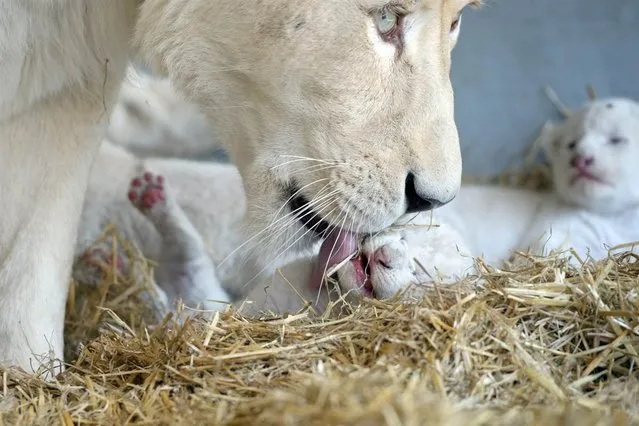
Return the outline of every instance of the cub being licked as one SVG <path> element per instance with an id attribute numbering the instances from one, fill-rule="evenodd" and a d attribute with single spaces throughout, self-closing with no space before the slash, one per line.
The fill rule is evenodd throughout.
<path id="1" fill-rule="evenodd" d="M 107 224 L 112 224 L 146 256 L 157 263 L 155 278 L 159 313 L 161 317 L 181 298 L 188 307 L 210 310 L 224 309 L 229 302 L 243 308 L 245 314 L 259 314 L 266 309 L 279 313 L 303 308 L 307 301 L 314 302 L 317 310 L 322 311 L 328 301 L 344 293 L 386 299 L 411 285 L 419 285 L 431 282 L 449 282 L 472 266 L 473 259 L 462 254 L 461 237 L 444 225 L 431 226 L 429 214 L 408 215 L 391 228 L 364 238 L 358 255 L 334 273 L 340 289 L 337 293 L 328 291 L 322 276 L 325 270 L 317 271 L 317 253 L 313 252 L 283 266 L 272 278 L 259 277 L 260 268 L 246 252 L 251 250 L 243 244 L 242 219 L 246 205 L 241 179 L 235 167 L 227 164 L 195 162 L 185 160 L 152 158 L 139 159 L 123 148 L 106 141 L 101 148 L 90 179 L 78 235 L 76 275 L 80 283 L 87 283 L 97 271 L 90 267 L 95 261 L 108 262 L 117 259 L 119 268 L 126 273 L 129 266 L 123 253 L 112 253 L 109 240 L 97 248 L 92 245 Z"/>
<path id="2" fill-rule="evenodd" d="M 435 216 L 448 221 L 461 232 L 474 256 L 482 255 L 490 264 L 509 259 L 513 250 L 530 251 L 537 254 L 547 254 L 551 251 L 566 251 L 572 247 L 583 261 L 589 256 L 596 260 L 607 257 L 610 247 L 639 241 L 639 146 L 639 103 L 623 98 L 610 98 L 589 102 L 560 124 L 547 124 L 542 131 L 541 143 L 552 170 L 554 190 L 551 194 L 496 186 L 463 185 L 455 201 L 435 212 Z M 573 256 L 570 261 L 576 265 L 581 263 Z"/>

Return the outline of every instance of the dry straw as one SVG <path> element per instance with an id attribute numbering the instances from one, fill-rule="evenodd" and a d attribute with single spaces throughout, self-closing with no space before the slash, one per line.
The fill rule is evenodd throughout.
<path id="1" fill-rule="evenodd" d="M 147 285 L 138 274 L 135 282 L 105 266 L 102 284 L 85 292 L 72 288 L 67 325 L 70 346 L 80 352 L 55 381 L 47 383 L 15 370 L 2 370 L 0 377 L 0 419 L 7 424 L 105 424 L 352 425 L 621 425 L 639 421 L 639 391 L 636 368 L 639 339 L 637 278 L 639 274 L 638 258 L 621 247 L 605 261 L 586 263 L 582 269 L 572 269 L 557 257 L 534 257 L 521 252 L 510 267 L 499 270 L 476 261 L 481 274 L 454 285 L 418 289 L 425 297 L 404 302 L 371 300 L 348 308 L 342 316 L 313 318 L 306 313 L 260 321 L 244 319 L 233 312 L 200 316 L 175 325 L 168 317 L 156 327 L 141 295 Z M 112 229 L 107 236 L 118 244 L 119 237 Z M 131 250 L 132 262 L 144 261 Z"/>
<path id="2" fill-rule="evenodd" d="M 412 289 L 423 297 L 389 301 L 367 300 L 359 306 L 348 306 L 341 316 L 311 317 L 308 312 L 260 320 L 245 319 L 230 310 L 219 314 L 202 314 L 177 325 L 168 316 L 158 323 L 147 306 L 151 267 L 135 249 L 127 245 L 113 229 L 108 229 L 103 238 L 123 247 L 139 273 L 127 278 L 105 264 L 98 272 L 103 278 L 97 287 L 72 284 L 66 331 L 69 349 L 67 371 L 48 383 L 16 370 L 0 370 L 0 424 L 48 425 L 52 424 L 247 425 L 572 425 L 579 426 L 639 424 L 639 383 L 637 371 L 639 294 L 637 257 L 623 247 L 612 251 L 609 258 L 599 262 L 585 262 L 583 268 L 573 269 L 557 257 L 536 257 L 520 252 L 509 266 L 497 270 L 477 260 L 479 275 L 454 285 Z"/>

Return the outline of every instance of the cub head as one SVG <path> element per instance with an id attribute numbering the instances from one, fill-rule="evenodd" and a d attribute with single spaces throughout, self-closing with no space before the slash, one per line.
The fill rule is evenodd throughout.
<path id="1" fill-rule="evenodd" d="M 171 156 L 183 152 L 188 153 L 188 147 L 198 143 L 206 147 L 214 145 L 212 131 L 206 118 L 195 106 L 185 101 L 183 97 L 177 93 L 168 79 L 155 77 L 136 71 L 131 65 L 125 80 L 122 85 L 110 119 L 106 137 L 111 141 L 132 151 L 139 155 Z"/>
<path id="2" fill-rule="evenodd" d="M 451 54 L 459 34 L 463 9 L 475 0 L 293 0 L 271 1 L 148 0 L 143 3 L 136 38 L 138 46 L 150 57 L 155 68 L 167 73 L 173 82 L 206 114 L 243 178 L 249 206 L 248 218 L 254 234 L 261 234 L 252 241 L 269 260 L 293 248 L 307 247 L 327 235 L 336 252 L 345 247 L 351 249 L 356 234 L 376 232 L 390 225 L 404 213 L 430 210 L 453 200 L 461 183 L 461 160 L 458 134 L 454 118 L 453 91 L 450 80 Z"/>
<path id="3" fill-rule="evenodd" d="M 570 116 L 561 124 L 547 124 L 542 131 L 542 143 L 552 169 L 553 179 L 557 194 L 565 201 L 591 211 L 603 213 L 617 213 L 626 209 L 639 205 L 639 124 L 639 104 L 630 100 L 621 98 L 611 98 L 591 102 Z"/>
<path id="4" fill-rule="evenodd" d="M 473 271 L 474 261 L 465 245 L 464 239 L 455 229 L 445 223 L 434 227 L 422 224 L 430 221 L 421 221 L 422 225 L 404 221 L 404 223 L 377 234 L 366 237 L 358 255 L 343 265 L 335 274 L 342 292 L 353 292 L 368 297 L 375 297 L 381 299 L 388 299 L 412 285 L 420 285 L 434 282 L 443 284 L 458 282 L 460 278 Z"/>

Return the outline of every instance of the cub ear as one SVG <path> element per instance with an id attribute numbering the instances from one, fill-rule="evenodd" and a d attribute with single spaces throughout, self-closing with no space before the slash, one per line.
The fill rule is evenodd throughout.
<path id="1" fill-rule="evenodd" d="M 538 137 L 536 143 L 541 151 L 548 157 L 552 158 L 560 149 L 561 127 L 560 125 L 556 124 L 549 120 L 544 124 Z"/>
<path id="2" fill-rule="evenodd" d="M 146 105 L 141 102 L 137 99 L 125 99 L 121 101 L 124 109 L 131 118 L 135 120 L 144 125 L 148 125 L 152 120 L 150 115 L 147 111 L 148 109 Z"/>

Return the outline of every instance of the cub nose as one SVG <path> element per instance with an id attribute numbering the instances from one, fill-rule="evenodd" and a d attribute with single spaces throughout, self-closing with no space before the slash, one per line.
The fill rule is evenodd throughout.
<path id="1" fill-rule="evenodd" d="M 584 169 L 590 166 L 594 163 L 594 157 L 592 156 L 587 156 L 577 155 L 572 158 L 570 163 L 572 167 L 579 169 Z"/>
<path id="2" fill-rule="evenodd" d="M 405 196 L 407 204 L 406 213 L 412 213 L 428 211 L 436 208 L 446 203 L 438 200 L 420 195 L 415 184 L 415 173 L 409 172 L 406 179 L 405 186 Z"/>

